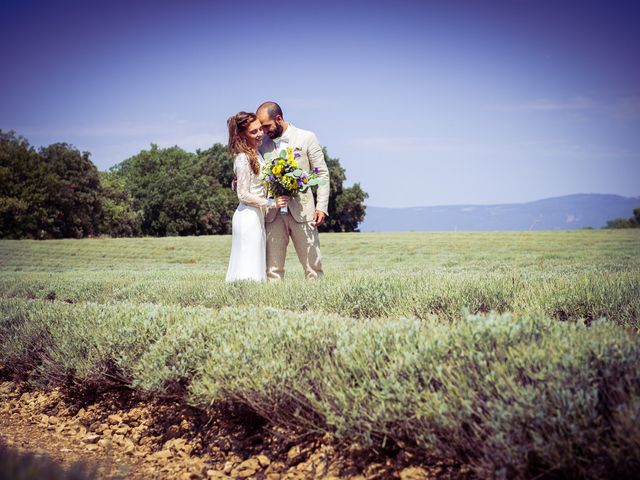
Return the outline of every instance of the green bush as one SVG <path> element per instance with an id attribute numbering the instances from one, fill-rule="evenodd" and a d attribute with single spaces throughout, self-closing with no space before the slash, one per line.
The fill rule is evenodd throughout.
<path id="1" fill-rule="evenodd" d="M 358 318 L 413 316 L 426 319 L 433 314 L 452 322 L 463 317 L 465 308 L 473 313 L 510 312 L 520 315 L 540 313 L 560 320 L 595 319 L 602 317 L 640 330 L 640 275 L 635 272 L 617 272 L 529 275 L 515 279 L 510 273 L 492 272 L 483 274 L 469 273 L 443 275 L 430 269 L 415 272 L 371 275 L 350 274 L 315 282 L 286 282 L 262 285 L 249 282 L 224 283 L 218 274 L 173 271 L 167 272 L 106 271 L 98 276 L 93 273 L 60 273 L 55 276 L 35 273 L 7 276 L 0 275 L 0 296 L 44 299 L 54 291 L 58 300 L 105 303 L 117 301 L 189 306 L 202 306 L 218 309 L 228 305 L 272 307 L 295 311 L 323 312 Z"/>
<path id="2" fill-rule="evenodd" d="M 131 371 L 138 359 L 148 347 L 148 342 L 152 342 L 163 333 L 175 314 L 170 307 L 141 306 L 120 304 L 106 306 L 88 303 L 77 306 L 61 302 L 52 302 L 3 300 L 0 306 L 2 321 L 0 325 L 0 337 L 3 347 L 7 345 L 0 354 L 0 360 L 14 375 L 23 376 L 37 373 L 37 380 L 43 383 L 56 385 L 71 382 L 87 387 L 115 385 L 128 385 L 132 382 Z"/>
<path id="3" fill-rule="evenodd" d="M 202 410 L 219 403 L 243 404 L 276 425 L 309 433 L 331 432 L 339 438 L 371 449 L 396 444 L 423 454 L 436 454 L 469 463 L 480 477 L 527 478 L 538 476 L 565 478 L 627 478 L 640 468 L 637 452 L 640 445 L 640 339 L 615 323 L 595 318 L 588 327 L 584 322 L 561 322 L 543 315 L 464 315 L 452 323 L 438 318 L 357 319 L 317 313 L 297 313 L 266 307 L 212 309 L 142 304 L 71 304 L 0 299 L 0 363 L 21 366 L 13 372 L 27 374 L 32 343 L 36 342 L 44 360 L 32 373 L 59 382 L 63 371 L 81 385 L 88 381 L 109 385 L 118 382 L 160 395 L 180 396 Z"/>
<path id="4" fill-rule="evenodd" d="M 43 302 L 27 302 L 19 300 L 3 300 L 0 304 L 1 315 L 0 320 L 0 363 L 9 371 L 19 377 L 28 378 L 38 367 L 42 362 L 45 355 L 57 341 L 50 333 L 47 324 L 43 319 L 47 316 L 48 310 L 47 305 Z"/>

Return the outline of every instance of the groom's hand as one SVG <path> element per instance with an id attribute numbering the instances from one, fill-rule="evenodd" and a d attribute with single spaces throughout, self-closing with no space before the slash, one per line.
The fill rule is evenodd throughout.
<path id="1" fill-rule="evenodd" d="M 314 225 L 317 227 L 323 224 L 325 219 L 325 213 L 320 211 L 316 210 L 314 216 Z"/>
<path id="2" fill-rule="evenodd" d="M 279 196 L 276 201 L 276 206 L 279 208 L 286 207 L 288 203 L 289 199 L 289 197 L 287 196 Z"/>

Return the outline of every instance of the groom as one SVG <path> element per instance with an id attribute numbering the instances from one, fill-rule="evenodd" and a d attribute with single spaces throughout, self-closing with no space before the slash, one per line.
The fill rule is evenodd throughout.
<path id="1" fill-rule="evenodd" d="M 317 168 L 317 176 L 327 180 L 324 184 L 317 187 L 317 205 L 314 205 L 313 195 L 310 189 L 305 192 L 289 198 L 287 214 L 282 214 L 278 208 L 270 208 L 265 216 L 266 238 L 266 256 L 267 276 L 268 280 L 281 280 L 284 276 L 284 269 L 287 247 L 291 237 L 298 257 L 307 279 L 316 279 L 323 276 L 319 238 L 317 227 L 322 225 L 327 214 L 330 189 L 328 169 L 325 162 L 323 152 L 315 133 L 298 128 L 284 120 L 280 106 L 274 102 L 264 102 L 256 111 L 257 119 L 261 122 L 263 130 L 266 135 L 260 148 L 262 154 L 279 152 L 290 146 L 295 153 L 299 153 L 298 164 L 303 171 L 312 172 Z"/>

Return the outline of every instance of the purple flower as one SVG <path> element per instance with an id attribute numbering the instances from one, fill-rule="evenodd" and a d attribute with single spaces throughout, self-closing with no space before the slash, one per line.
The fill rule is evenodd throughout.
<path id="1" fill-rule="evenodd" d="M 313 173 L 317 174 L 319 170 L 318 171 L 318 167 L 314 167 L 313 172 Z"/>
<path id="2" fill-rule="evenodd" d="M 266 181 L 267 182 L 271 182 L 271 175 L 267 175 L 265 179 Z"/>
<path id="3" fill-rule="evenodd" d="M 295 153 L 294 156 L 294 158 L 298 158 L 302 155 L 299 153 Z"/>

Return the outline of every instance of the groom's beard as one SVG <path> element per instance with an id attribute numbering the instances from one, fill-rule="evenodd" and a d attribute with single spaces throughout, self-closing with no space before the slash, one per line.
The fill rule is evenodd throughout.
<path id="1" fill-rule="evenodd" d="M 276 124 L 274 129 L 273 132 L 268 133 L 269 136 L 272 140 L 281 136 L 283 132 L 283 129 L 281 125 L 277 124 Z"/>

